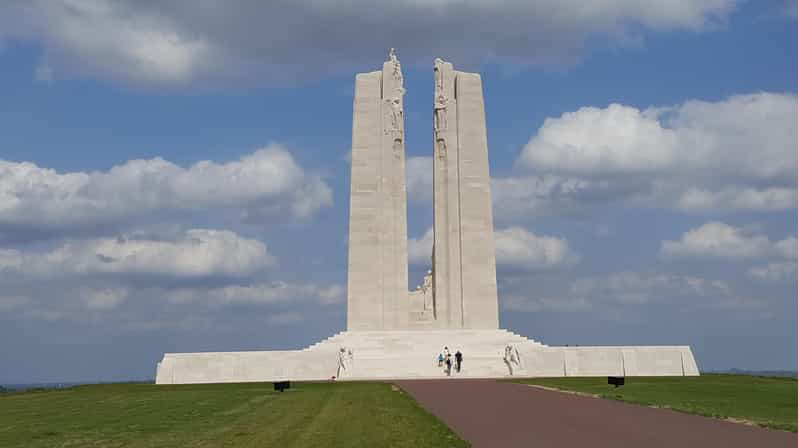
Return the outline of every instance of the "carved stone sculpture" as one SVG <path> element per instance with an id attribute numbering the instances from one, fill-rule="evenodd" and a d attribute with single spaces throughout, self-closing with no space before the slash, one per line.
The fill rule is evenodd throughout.
<path id="1" fill-rule="evenodd" d="M 341 378 L 345 375 L 347 375 L 351 369 L 353 363 L 354 357 L 352 350 L 344 347 L 340 347 L 338 354 L 338 365 L 336 378 Z"/>
<path id="2" fill-rule="evenodd" d="M 521 367 L 521 360 L 520 355 L 516 347 L 512 345 L 508 344 L 505 348 L 504 357 L 503 359 L 508 367 L 509 371 L 509 375 L 512 376 L 515 370 Z"/>
<path id="3" fill-rule="evenodd" d="M 393 98 L 388 100 L 390 107 L 391 112 L 392 126 L 394 130 L 402 130 L 403 124 L 403 110 L 400 98 Z"/>
<path id="4" fill-rule="evenodd" d="M 442 160 L 446 158 L 447 154 L 446 142 L 444 138 L 439 138 L 436 143 L 437 149 L 436 147 L 438 157 Z"/>

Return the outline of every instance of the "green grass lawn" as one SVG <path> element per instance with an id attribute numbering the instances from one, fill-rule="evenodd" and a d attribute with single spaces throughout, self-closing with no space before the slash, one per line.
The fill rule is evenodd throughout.
<path id="1" fill-rule="evenodd" d="M 683 412 L 721 418 L 732 418 L 754 422 L 762 426 L 798 432 L 798 378 L 776 377 L 758 377 L 743 375 L 706 374 L 699 377 L 640 378 L 626 377 L 626 385 L 618 388 L 607 385 L 607 377 L 595 378 L 565 378 L 523 379 L 518 382 L 598 395 L 603 398 L 614 399 L 639 404 L 666 407 Z"/>
<path id="2" fill-rule="evenodd" d="M 146 384 L 126 384 L 82 386 L 68 389 L 18 393 L 0 395 L 0 447 L 330 447 L 401 447 L 461 447 L 467 444 L 405 394 L 384 383 L 343 383 L 292 383 L 292 388 L 282 393 L 274 392 L 271 384 L 253 384 L 158 386 Z"/>

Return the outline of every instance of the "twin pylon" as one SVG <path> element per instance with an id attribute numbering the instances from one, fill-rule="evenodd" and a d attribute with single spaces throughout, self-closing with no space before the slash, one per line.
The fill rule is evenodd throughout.
<path id="1" fill-rule="evenodd" d="M 392 50 L 381 71 L 357 74 L 355 82 L 351 169 L 347 321 L 348 330 L 498 329 L 498 311 L 494 240 L 486 128 L 481 78 L 478 74 L 455 71 L 451 63 L 436 59 L 434 64 L 433 133 L 434 245 L 432 255 L 432 272 L 430 300 L 412 300 L 413 295 L 408 293 L 407 214 L 403 96 L 405 92 L 401 65 Z"/>

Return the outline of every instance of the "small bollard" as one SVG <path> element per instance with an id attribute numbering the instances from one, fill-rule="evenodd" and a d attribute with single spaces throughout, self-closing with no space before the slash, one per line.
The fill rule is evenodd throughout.
<path id="1" fill-rule="evenodd" d="M 616 388 L 625 384 L 625 377 L 608 377 L 608 384 L 610 385 L 614 385 Z"/>

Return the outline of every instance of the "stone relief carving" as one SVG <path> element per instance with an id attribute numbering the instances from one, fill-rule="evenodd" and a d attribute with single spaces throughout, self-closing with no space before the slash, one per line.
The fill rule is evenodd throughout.
<path id="1" fill-rule="evenodd" d="M 402 155 L 402 139 L 398 138 L 395 138 L 393 144 L 393 152 L 394 158 L 398 160 L 401 159 Z"/>
<path id="2" fill-rule="evenodd" d="M 439 159 L 446 159 L 447 155 L 447 147 L 445 139 L 441 136 L 436 140 L 436 148 L 437 154 Z"/>
<path id="3" fill-rule="evenodd" d="M 434 70 L 435 88 L 436 96 L 443 91 L 443 76 L 441 68 L 444 61 L 437 57 L 434 61 Z"/>
<path id="4" fill-rule="evenodd" d="M 507 366 L 509 371 L 509 375 L 513 375 L 517 369 L 521 368 L 521 359 L 520 354 L 515 346 L 508 344 L 505 348 L 504 355 L 503 359 Z"/>
<path id="5" fill-rule="evenodd" d="M 394 146 L 396 150 L 396 143 L 398 140 L 401 150 L 401 145 L 403 138 L 404 123 L 402 98 L 405 93 L 403 85 L 403 77 L 401 69 L 401 65 L 396 55 L 395 49 L 391 47 L 388 58 L 388 62 L 392 63 L 393 67 L 392 75 L 395 81 L 393 92 L 386 92 L 384 99 L 389 114 L 390 124 L 390 128 L 385 130 L 385 134 L 394 134 L 395 139 Z"/>
<path id="6" fill-rule="evenodd" d="M 436 153 L 440 159 L 445 159 L 447 155 L 447 146 L 445 132 L 448 127 L 448 113 L 447 109 L 448 103 L 448 99 L 444 93 L 443 59 L 436 58 L 434 68 L 435 85 L 433 126 L 434 130 L 436 145 Z"/>
<path id="7" fill-rule="evenodd" d="M 424 310 L 433 310 L 434 304 L 432 298 L 432 278 L 433 280 L 432 270 L 428 270 L 423 280 L 423 284 L 421 288 L 424 294 Z"/>
<path id="8" fill-rule="evenodd" d="M 391 119 L 392 129 L 397 130 L 402 130 L 403 126 L 403 110 L 400 98 L 393 98 L 388 100 L 391 112 Z"/>
<path id="9" fill-rule="evenodd" d="M 336 378 L 340 378 L 345 375 L 351 370 L 354 358 L 352 350 L 344 347 L 340 347 L 338 354 L 338 366 Z"/>

